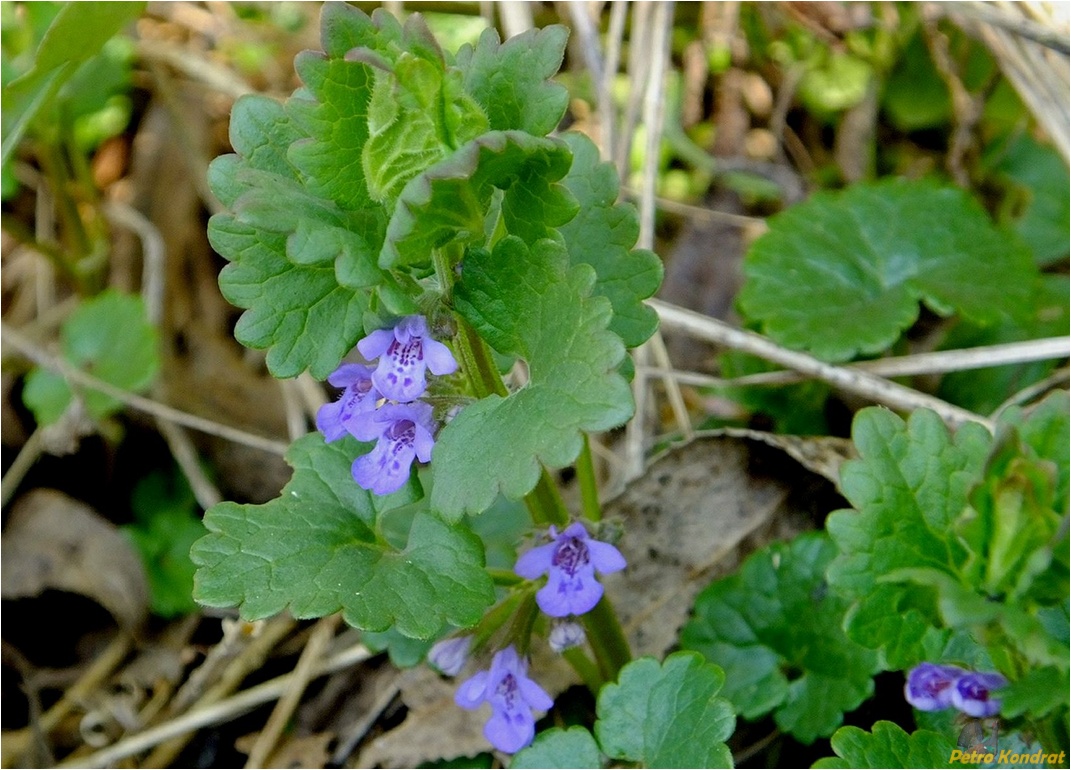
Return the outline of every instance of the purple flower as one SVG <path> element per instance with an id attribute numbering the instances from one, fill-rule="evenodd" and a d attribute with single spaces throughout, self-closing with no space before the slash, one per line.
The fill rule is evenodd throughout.
<path id="1" fill-rule="evenodd" d="M 457 364 L 449 349 L 444 345 L 430 337 L 426 321 L 423 316 L 416 315 L 403 318 L 392 330 L 376 330 L 356 344 L 358 349 L 368 361 L 379 358 L 379 363 L 371 378 L 375 386 L 386 398 L 400 402 L 408 402 L 419 398 L 426 389 L 425 368 L 437 375 L 450 374 L 457 370 Z"/>
<path id="2" fill-rule="evenodd" d="M 489 671 L 481 671 L 463 683 L 455 694 L 455 703 L 465 709 L 477 709 L 484 701 L 491 705 L 492 715 L 485 725 L 484 734 L 490 743 L 503 752 L 514 753 L 533 741 L 535 721 L 532 709 L 547 710 L 553 705 L 552 699 L 537 683 L 527 677 L 527 660 L 522 660 L 512 645 L 495 654 Z"/>
<path id="3" fill-rule="evenodd" d="M 583 627 L 575 621 L 567 620 L 555 624 L 550 633 L 548 639 L 549 645 L 554 652 L 560 654 L 566 650 L 583 644 L 586 640 L 586 634 Z"/>
<path id="4" fill-rule="evenodd" d="M 535 579 L 544 574 L 548 574 L 548 582 L 536 595 L 538 605 L 548 616 L 557 617 L 583 614 L 596 606 L 603 594 L 604 588 L 595 578 L 595 571 L 604 574 L 618 571 L 627 566 L 624 557 L 615 547 L 607 543 L 591 539 L 583 524 L 576 522 L 559 534 L 554 526 L 549 527 L 553 542 L 532 549 L 518 559 L 515 568 L 516 574 L 528 579 Z"/>
<path id="5" fill-rule="evenodd" d="M 391 494 L 401 488 L 408 480 L 413 459 L 429 462 L 434 442 L 433 433 L 435 428 L 431 406 L 421 401 L 409 404 L 387 404 L 374 411 L 360 414 L 352 421 L 350 429 L 356 438 L 363 441 L 378 440 L 375 448 L 367 454 L 357 458 L 352 465 L 352 474 L 356 482 L 363 488 L 379 495 Z"/>
<path id="6" fill-rule="evenodd" d="M 923 663 L 910 670 L 904 691 L 906 699 L 913 707 L 922 711 L 939 711 L 951 706 L 953 694 L 957 681 L 969 672 L 957 667 L 927 663 Z"/>
<path id="7" fill-rule="evenodd" d="M 338 400 L 324 405 L 318 410 L 316 417 L 317 428 L 324 434 L 325 441 L 332 442 L 351 432 L 350 423 L 357 415 L 374 410 L 380 395 L 373 385 L 370 368 L 357 364 L 343 364 L 328 377 L 328 382 L 335 387 L 345 389 Z"/>
<path id="8" fill-rule="evenodd" d="M 998 673 L 982 673 L 968 672 L 959 678 L 951 689 L 951 705 L 969 716 L 977 718 L 984 718 L 993 716 L 1000 712 L 1001 700 L 997 698 L 992 698 L 990 692 L 1008 685 L 1007 679 Z"/>
<path id="9" fill-rule="evenodd" d="M 448 676 L 455 676 L 461 671 L 468 659 L 472 641 L 472 636 L 460 636 L 441 640 L 431 647 L 427 656 L 428 662 L 442 673 Z"/>

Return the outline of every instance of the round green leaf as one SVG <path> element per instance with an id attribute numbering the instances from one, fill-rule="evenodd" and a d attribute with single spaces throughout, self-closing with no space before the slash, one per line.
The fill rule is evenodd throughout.
<path id="1" fill-rule="evenodd" d="M 703 653 L 708 660 L 724 668 L 727 684 L 722 692 L 741 716 L 753 720 L 773 710 L 778 727 L 807 744 L 820 736 L 829 735 L 842 723 L 844 713 L 852 710 L 873 693 L 872 675 L 880 669 L 877 654 L 848 639 L 841 628 L 848 603 L 825 585 L 825 569 L 836 553 L 836 547 L 825 533 L 810 533 L 796 538 L 791 544 L 777 543 L 752 555 L 735 575 L 714 582 L 696 599 L 695 616 L 682 631 L 681 646 Z"/>
<path id="2" fill-rule="evenodd" d="M 950 761 L 956 747 L 947 738 L 935 732 L 920 730 L 909 734 L 892 722 L 878 721 L 870 734 L 857 727 L 843 727 L 834 734 L 831 743 L 837 757 L 819 760 L 812 767 L 819 768 L 938 768 L 963 767 L 966 763 Z"/>
<path id="3" fill-rule="evenodd" d="M 194 595 L 199 602 L 212 606 L 239 606 L 243 616 L 254 620 L 289 608 L 296 618 L 319 617 L 341 610 L 348 623 L 365 630 L 382 631 L 392 626 L 405 636 L 426 639 L 440 632 L 447 623 L 463 628 L 475 624 L 494 599 L 493 585 L 484 567 L 484 551 L 478 538 L 464 526 L 448 525 L 431 513 L 421 512 L 414 517 L 404 549 L 396 549 L 376 535 L 378 511 L 412 501 L 416 490 L 409 486 L 385 499 L 371 495 L 354 483 L 349 468 L 360 447 L 349 437 L 327 445 L 317 432 L 294 442 L 287 458 L 296 471 L 279 498 L 263 505 L 218 504 L 205 513 L 204 522 L 210 533 L 195 544 L 190 555 L 197 566 Z"/>
<path id="4" fill-rule="evenodd" d="M 532 745 L 515 754 L 509 767 L 514 768 L 543 768 L 548 770 L 556 768 L 601 768 L 600 756 L 597 744 L 589 731 L 582 727 L 573 727 L 566 730 L 553 728 L 539 734 Z"/>
<path id="5" fill-rule="evenodd" d="M 1015 237 L 995 227 L 979 204 L 961 190 L 926 181 L 895 180 L 857 185 L 842 192 L 821 193 L 771 219 L 770 230 L 752 245 L 745 260 L 746 283 L 739 297 L 740 308 L 749 319 L 760 323 L 764 332 L 787 347 L 808 350 L 821 359 L 841 362 L 860 354 L 875 354 L 889 347 L 918 317 L 920 300 L 940 315 L 958 314 L 979 324 L 997 323 L 1004 315 L 1019 319 L 1029 313 L 1035 271 L 1029 250 Z"/>
<path id="6" fill-rule="evenodd" d="M 595 732 L 603 752 L 612 758 L 638 762 L 647 767 L 676 768 L 726 768 L 732 766 L 732 756 L 724 741 L 731 735 L 735 726 L 735 717 L 730 703 L 717 695 L 725 680 L 722 670 L 691 651 L 670 655 L 661 665 L 652 658 L 641 658 L 623 668 L 617 683 L 604 686 L 598 698 Z"/>

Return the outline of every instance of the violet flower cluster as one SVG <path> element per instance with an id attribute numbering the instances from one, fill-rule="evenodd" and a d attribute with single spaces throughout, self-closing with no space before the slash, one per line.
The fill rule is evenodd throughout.
<path id="1" fill-rule="evenodd" d="M 550 648 L 559 653 L 585 642 L 584 628 L 571 617 L 591 611 L 600 600 L 604 590 L 594 575 L 619 571 L 626 566 L 624 557 L 614 546 L 591 538 L 584 525 L 578 522 L 571 525 L 560 533 L 552 525 L 549 530 L 550 542 L 536 547 L 521 556 L 514 567 L 517 574 L 531 580 L 547 575 L 547 583 L 536 593 L 536 602 L 542 611 L 557 619 L 549 634 Z M 510 645 L 495 654 L 489 670 L 479 672 L 460 685 L 455 697 L 456 704 L 467 709 L 475 709 L 486 703 L 490 704 L 492 713 L 484 728 L 485 736 L 498 750 L 513 753 L 528 745 L 534 738 L 535 717 L 532 710 L 547 710 L 553 702 L 542 688 L 527 675 L 528 662 Z M 429 652 L 428 661 L 446 675 L 456 675 L 464 666 L 472 646 L 472 637 L 462 636 L 439 641 Z"/>
<path id="2" fill-rule="evenodd" d="M 938 711 L 953 707 L 971 717 L 980 718 L 992 717 L 1000 712 L 1001 700 L 992 696 L 992 692 L 1008 684 L 1007 679 L 998 673 L 973 672 L 954 666 L 923 663 L 910 670 L 905 687 L 905 698 L 914 707 L 922 711 Z"/>
<path id="3" fill-rule="evenodd" d="M 413 460 L 430 461 L 436 427 L 431 405 L 419 400 L 427 388 L 426 370 L 435 375 L 447 375 L 457 370 L 457 363 L 447 346 L 431 338 L 425 317 L 416 315 L 403 318 L 394 328 L 375 331 L 357 343 L 357 348 L 368 361 L 379 359 L 375 371 L 358 364 L 343 364 L 327 378 L 330 384 L 344 390 L 339 399 L 322 407 L 317 414 L 316 422 L 326 441 L 331 442 L 349 434 L 362 441 L 377 441 L 373 451 L 354 460 L 351 471 L 356 483 L 379 496 L 395 492 L 407 482 Z"/>

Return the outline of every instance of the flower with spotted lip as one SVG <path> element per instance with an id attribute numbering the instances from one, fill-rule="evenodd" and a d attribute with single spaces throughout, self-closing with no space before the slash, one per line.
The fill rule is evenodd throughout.
<path id="1" fill-rule="evenodd" d="M 423 401 L 407 404 L 386 404 L 374 411 L 361 414 L 352 423 L 352 431 L 358 440 L 367 441 L 377 440 L 377 444 L 369 453 L 359 457 L 353 462 L 351 470 L 354 479 L 363 488 L 379 495 L 391 494 L 401 488 L 409 479 L 412 462 L 416 459 L 426 463 L 431 460 L 435 426 L 432 407 Z"/>
<path id="2" fill-rule="evenodd" d="M 494 747 L 505 752 L 514 753 L 533 741 L 535 721 L 532 709 L 547 710 L 553 705 L 552 699 L 539 685 L 527 676 L 528 661 L 520 657 L 512 645 L 494 654 L 489 671 L 481 671 L 461 684 L 455 695 L 455 703 L 465 709 L 474 710 L 485 702 L 491 704 L 492 714 L 484 728 L 484 734 Z"/>
<path id="3" fill-rule="evenodd" d="M 358 350 L 368 361 L 379 359 L 377 367 L 372 375 L 372 383 L 387 398 L 401 403 L 413 401 L 423 395 L 426 389 L 426 369 L 437 375 L 452 374 L 459 367 L 449 349 L 443 344 L 431 338 L 425 317 L 418 315 L 404 317 L 394 328 L 374 331 L 357 343 Z"/>
<path id="4" fill-rule="evenodd" d="M 368 367 L 358 364 L 342 364 L 328 378 L 328 382 L 335 387 L 344 389 L 338 400 L 325 404 L 317 411 L 316 420 L 317 427 L 323 434 L 326 442 L 332 442 L 352 432 L 353 420 L 359 415 L 374 410 L 380 395 L 372 383 L 372 372 Z"/>
<path id="5" fill-rule="evenodd" d="M 595 576 L 596 571 L 603 574 L 619 571 L 627 565 L 624 558 L 615 546 L 591 538 L 583 524 L 576 521 L 559 534 L 553 524 L 549 531 L 552 542 L 536 547 L 519 557 L 515 566 L 515 573 L 527 579 L 535 579 L 544 574 L 548 575 L 547 584 L 536 593 L 537 604 L 548 616 L 559 617 L 583 614 L 594 608 L 603 595 L 604 589 Z"/>

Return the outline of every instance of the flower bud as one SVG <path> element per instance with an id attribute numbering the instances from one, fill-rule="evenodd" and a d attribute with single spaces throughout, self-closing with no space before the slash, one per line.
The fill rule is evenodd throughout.
<path id="1" fill-rule="evenodd" d="M 581 645 L 586 641 L 586 635 L 582 626 L 574 621 L 564 621 L 556 624 L 550 632 L 548 641 L 551 648 L 555 653 L 561 654 L 567 649 Z"/>
<path id="2" fill-rule="evenodd" d="M 428 662 L 442 673 L 448 676 L 456 676 L 463 668 L 468 659 L 472 641 L 472 636 L 462 636 L 443 639 L 432 646 L 427 655 Z"/>

